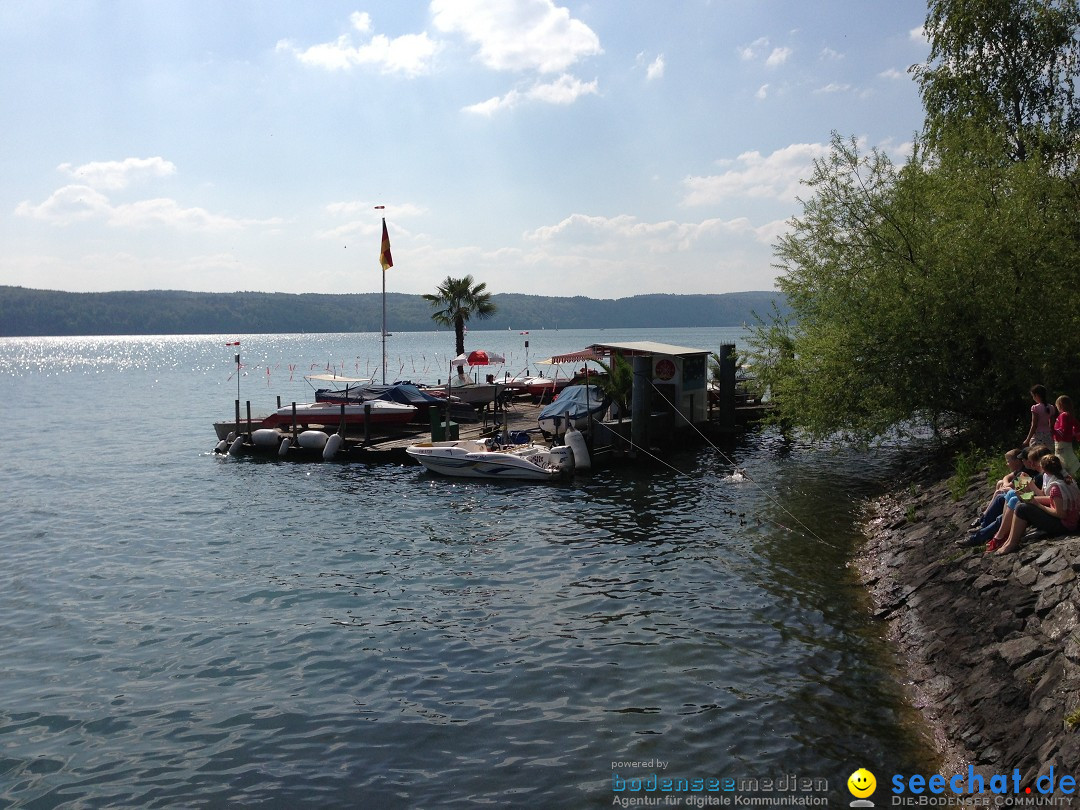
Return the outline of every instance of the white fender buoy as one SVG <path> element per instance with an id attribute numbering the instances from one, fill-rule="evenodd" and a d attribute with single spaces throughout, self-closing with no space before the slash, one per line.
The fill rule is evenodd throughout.
<path id="1" fill-rule="evenodd" d="M 280 444 L 278 449 L 278 453 L 279 457 L 284 457 L 286 456 L 291 445 L 292 441 L 290 437 L 286 437 Z"/>
<path id="2" fill-rule="evenodd" d="M 244 443 L 244 436 L 237 436 L 232 442 L 228 450 L 229 455 L 235 456 L 239 455 Z"/>
<path id="3" fill-rule="evenodd" d="M 336 433 L 329 437 L 323 449 L 323 459 L 328 460 L 332 459 L 336 453 L 340 450 L 344 443 L 343 435 Z"/>
<path id="4" fill-rule="evenodd" d="M 226 435 L 225 441 L 230 444 L 235 440 L 236 436 L 236 431 L 231 431 Z"/>
<path id="5" fill-rule="evenodd" d="M 216 444 L 214 452 L 219 454 L 223 454 L 227 452 L 229 447 L 229 443 L 223 439 Z"/>
<path id="6" fill-rule="evenodd" d="M 571 423 L 567 428 L 564 438 L 564 443 L 570 447 L 573 453 L 575 469 L 580 470 L 588 470 L 592 467 L 586 442 L 584 436 Z"/>
<path id="7" fill-rule="evenodd" d="M 253 445 L 260 447 L 277 447 L 283 435 L 274 429 L 268 428 L 262 428 L 254 431 L 251 435 Z"/>
<path id="8" fill-rule="evenodd" d="M 299 446 L 306 449 L 311 449 L 320 450 L 324 448 L 330 437 L 325 432 L 316 430 L 306 430 L 299 434 L 298 439 Z"/>

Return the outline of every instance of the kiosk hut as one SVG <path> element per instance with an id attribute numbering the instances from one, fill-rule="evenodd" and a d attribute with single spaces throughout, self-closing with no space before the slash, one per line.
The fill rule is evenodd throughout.
<path id="1" fill-rule="evenodd" d="M 673 440 L 682 431 L 709 422 L 708 367 L 709 350 L 648 341 L 593 344 L 582 351 L 550 358 L 553 363 L 566 363 L 597 360 L 610 364 L 614 355 L 619 355 L 631 363 L 634 371 L 629 432 L 628 437 L 622 419 L 603 422 L 593 439 L 596 444 L 627 445 L 634 451 Z M 734 346 L 723 346 L 720 353 L 725 371 L 730 367 L 730 382 L 733 425 L 734 385 Z"/>

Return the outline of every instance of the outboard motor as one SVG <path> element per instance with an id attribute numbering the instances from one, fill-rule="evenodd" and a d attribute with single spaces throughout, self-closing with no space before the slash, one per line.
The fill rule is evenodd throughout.
<path id="1" fill-rule="evenodd" d="M 556 469 L 565 474 L 569 474 L 573 472 L 575 467 L 574 455 L 572 449 L 567 446 L 555 446 L 550 449 L 549 454 L 550 462 Z"/>

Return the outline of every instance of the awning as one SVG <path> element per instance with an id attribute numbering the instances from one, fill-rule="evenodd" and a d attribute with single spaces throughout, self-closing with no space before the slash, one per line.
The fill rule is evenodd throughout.
<path id="1" fill-rule="evenodd" d="M 601 356 L 592 347 L 584 350 L 561 355 L 557 355 L 542 361 L 538 361 L 539 363 L 552 365 L 557 364 L 574 363 L 599 360 Z"/>

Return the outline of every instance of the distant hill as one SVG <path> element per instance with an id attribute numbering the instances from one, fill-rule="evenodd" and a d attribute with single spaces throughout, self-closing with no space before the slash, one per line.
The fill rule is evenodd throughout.
<path id="1" fill-rule="evenodd" d="M 79 293 L 0 286 L 0 336 L 34 336 L 363 332 L 380 331 L 382 315 L 382 294 L 296 294 L 251 292 L 215 293 L 172 291 L 146 291 Z M 787 311 L 779 292 L 742 292 L 710 295 L 642 295 L 619 299 L 564 298 L 513 294 L 492 295 L 498 310 L 494 317 L 469 322 L 474 329 L 631 328 L 736 326 L 752 322 L 755 312 L 766 318 L 772 311 L 774 300 L 782 312 Z M 386 293 L 387 321 L 389 331 L 427 331 L 437 327 L 430 318 L 431 306 L 419 295 Z"/>

